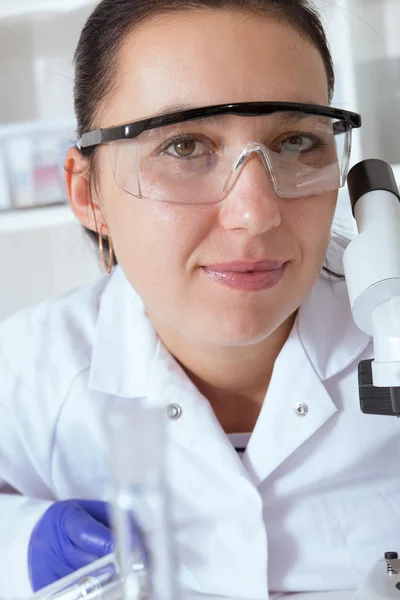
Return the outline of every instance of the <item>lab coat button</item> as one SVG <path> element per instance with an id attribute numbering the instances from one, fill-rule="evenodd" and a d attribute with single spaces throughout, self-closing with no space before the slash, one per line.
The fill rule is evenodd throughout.
<path id="1" fill-rule="evenodd" d="M 308 405 L 304 403 L 297 403 L 294 408 L 294 409 L 298 416 L 302 416 L 302 417 L 307 415 L 309 411 Z"/>
<path id="2" fill-rule="evenodd" d="M 182 413 L 182 409 L 180 405 L 176 404 L 170 404 L 167 408 L 167 410 L 168 418 L 172 420 L 177 420 L 181 417 Z"/>

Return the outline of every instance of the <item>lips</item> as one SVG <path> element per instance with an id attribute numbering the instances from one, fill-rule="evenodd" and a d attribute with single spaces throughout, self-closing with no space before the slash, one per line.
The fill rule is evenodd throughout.
<path id="1" fill-rule="evenodd" d="M 259 261 L 255 262 L 247 261 L 236 261 L 228 263 L 219 264 L 211 265 L 207 265 L 205 268 L 212 271 L 219 272 L 236 272 L 240 273 L 253 272 L 264 272 L 277 270 L 283 267 L 285 263 L 284 261 L 272 260 L 268 260 L 266 261 Z"/>
<path id="2" fill-rule="evenodd" d="M 217 283 L 240 291 L 252 292 L 266 290 L 271 288 L 278 284 L 284 275 L 288 263 L 274 260 L 255 262 L 239 261 L 203 267 L 204 272 L 213 280 Z"/>

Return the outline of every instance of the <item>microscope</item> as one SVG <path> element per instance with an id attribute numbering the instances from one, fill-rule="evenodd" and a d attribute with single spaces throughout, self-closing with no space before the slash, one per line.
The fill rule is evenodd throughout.
<path id="1" fill-rule="evenodd" d="M 361 407 L 362 411 L 368 414 L 400 416 L 400 195 L 391 166 L 383 161 L 372 159 L 359 163 L 349 173 L 348 186 L 353 213 L 356 220 L 359 234 L 350 243 L 344 255 L 344 266 L 353 319 L 358 327 L 373 338 L 375 360 L 362 362 L 359 367 L 359 383 Z"/>
<path id="2" fill-rule="evenodd" d="M 353 214 L 356 220 L 359 234 L 351 241 L 344 254 L 344 267 L 353 319 L 358 327 L 373 338 L 375 360 L 361 361 L 359 365 L 359 391 L 361 410 L 366 414 L 400 417 L 400 195 L 393 171 L 389 165 L 381 160 L 371 159 L 359 163 L 349 172 L 348 185 Z M 352 600 L 400 600 L 400 562 L 397 552 L 386 552 L 368 575 Z"/>

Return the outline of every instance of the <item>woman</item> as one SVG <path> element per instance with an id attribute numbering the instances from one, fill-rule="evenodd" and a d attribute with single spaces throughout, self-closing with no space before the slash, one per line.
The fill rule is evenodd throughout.
<path id="1" fill-rule="evenodd" d="M 359 115 L 329 108 L 334 82 L 331 57 L 319 18 L 306 0 L 102 0 L 86 24 L 77 49 L 75 95 L 79 142 L 66 156 L 66 183 L 72 211 L 84 226 L 99 236 L 102 259 L 110 277 L 9 319 L 0 329 L 0 413 L 0 479 L 4 482 L 0 505 L 0 596 L 24 596 L 111 551 L 113 546 L 107 515 L 107 459 L 101 414 L 111 396 L 168 409 L 175 535 L 181 566 L 179 576 L 183 590 L 250 600 L 268 598 L 268 592 L 295 592 L 355 589 L 366 569 L 399 541 L 400 481 L 387 456 L 397 449 L 398 425 L 393 419 L 363 417 L 358 410 L 357 362 L 372 356 L 372 342 L 353 325 L 344 281 L 321 274 L 329 243 L 338 190 L 346 180 L 352 128 L 360 126 Z M 243 434 L 246 450 L 241 458 L 234 447 L 234 434 Z"/>

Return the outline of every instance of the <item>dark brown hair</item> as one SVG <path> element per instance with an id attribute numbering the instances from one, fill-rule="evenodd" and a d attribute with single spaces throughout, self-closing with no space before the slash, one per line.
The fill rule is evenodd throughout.
<path id="1" fill-rule="evenodd" d="M 279 22 L 286 22 L 295 29 L 319 50 L 326 68 L 329 98 L 330 102 L 333 95 L 335 79 L 332 57 L 323 25 L 317 12 L 309 0 L 102 0 L 97 6 L 84 26 L 74 57 L 75 69 L 75 79 L 74 96 L 78 138 L 85 132 L 99 128 L 102 109 L 107 100 L 115 90 L 117 71 L 122 47 L 128 35 L 151 20 L 165 17 L 172 13 L 201 10 L 235 10 L 242 13 L 249 13 L 274 19 Z M 96 149 L 89 148 L 81 151 L 83 156 L 87 157 L 90 183 L 95 182 L 95 169 Z M 104 244 L 107 249 L 108 242 L 105 238 Z M 88 232 L 93 237 L 97 237 L 93 232 Z"/>

